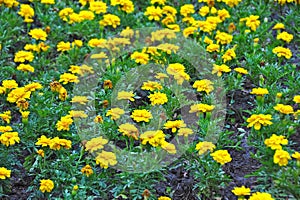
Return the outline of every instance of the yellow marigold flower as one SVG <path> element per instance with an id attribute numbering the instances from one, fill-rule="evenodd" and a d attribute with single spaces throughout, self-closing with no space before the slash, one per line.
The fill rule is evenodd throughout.
<path id="1" fill-rule="evenodd" d="M 20 141 L 20 139 L 18 135 L 18 132 L 7 132 L 3 133 L 0 137 L 0 141 L 3 145 L 10 146 L 14 145 L 15 143 L 19 143 Z"/>
<path id="2" fill-rule="evenodd" d="M 206 51 L 211 52 L 219 52 L 220 46 L 221 45 L 216 44 L 212 44 L 214 43 L 210 44 L 206 47 Z"/>
<path id="3" fill-rule="evenodd" d="M 292 157 L 296 159 L 298 161 L 300 161 L 300 153 L 298 152 L 294 152 L 296 153 L 292 154 Z"/>
<path id="4" fill-rule="evenodd" d="M 162 149 L 166 150 L 168 153 L 172 154 L 176 154 L 176 148 L 174 144 L 167 142 L 163 140 L 162 139 L 161 145 Z"/>
<path id="5" fill-rule="evenodd" d="M 85 20 L 93 20 L 95 18 L 95 14 L 91 11 L 83 10 L 79 12 L 79 17 L 84 19 Z"/>
<path id="6" fill-rule="evenodd" d="M 294 1 L 292 0 L 273 0 L 276 1 L 282 6 L 287 3 L 290 3 Z"/>
<path id="7" fill-rule="evenodd" d="M 95 160 L 96 160 L 96 164 L 99 164 L 101 168 L 107 169 L 109 165 L 110 166 L 113 166 L 117 164 L 117 162 L 116 155 L 112 152 L 102 151 L 102 152 L 98 154 Z"/>
<path id="8" fill-rule="evenodd" d="M 37 145 L 39 146 L 40 145 L 43 147 L 49 146 L 51 142 L 51 138 L 48 138 L 44 135 L 42 135 L 39 139 L 38 137 L 38 141 L 34 144 Z"/>
<path id="9" fill-rule="evenodd" d="M 124 99 L 127 100 L 134 101 L 134 100 L 133 96 L 134 98 L 134 93 L 132 91 L 128 92 L 124 91 L 120 91 L 119 93 L 118 91 L 117 99 L 120 100 Z"/>
<path id="10" fill-rule="evenodd" d="M 236 56 L 234 48 L 230 49 L 228 49 L 224 54 L 222 57 L 224 63 L 227 63 L 225 62 L 230 61 L 234 58 L 236 58 Z"/>
<path id="11" fill-rule="evenodd" d="M 283 23 L 277 23 L 277 25 L 276 23 L 272 29 L 275 30 L 285 29 L 285 27 Z"/>
<path id="12" fill-rule="evenodd" d="M 14 80 L 3 80 L 2 82 L 2 86 L 6 89 L 13 89 L 18 87 L 18 83 Z"/>
<path id="13" fill-rule="evenodd" d="M 65 101 L 67 97 L 68 96 L 67 91 L 64 87 L 61 87 L 59 90 L 59 99 L 63 101 Z"/>
<path id="14" fill-rule="evenodd" d="M 23 87 L 19 88 L 17 88 L 13 90 L 8 94 L 7 101 L 10 101 L 8 102 L 13 103 L 27 99 L 30 99 L 31 92 L 29 91 L 25 91 L 27 90 Z"/>
<path id="15" fill-rule="evenodd" d="M 24 86 L 25 91 L 27 92 L 28 91 L 33 92 L 37 90 L 38 89 L 42 89 L 43 87 L 40 83 L 34 82 L 29 84 L 28 84 Z"/>
<path id="16" fill-rule="evenodd" d="M 168 24 L 172 24 L 176 22 L 175 17 L 171 15 L 167 15 L 162 21 L 161 19 L 162 24 L 166 25 L 167 27 Z"/>
<path id="17" fill-rule="evenodd" d="M 286 166 L 288 164 L 288 160 L 292 159 L 291 158 L 288 152 L 283 150 L 276 150 L 274 155 L 273 157 L 273 161 L 274 163 L 279 165 L 280 166 Z"/>
<path id="18" fill-rule="evenodd" d="M 209 13 L 210 8 L 207 6 L 202 6 L 199 10 L 199 14 L 204 17 L 205 16 Z"/>
<path id="19" fill-rule="evenodd" d="M 147 64 L 149 60 L 150 59 L 148 54 L 142 52 L 138 52 L 136 51 L 132 54 L 131 55 L 131 59 L 135 60 L 136 63 L 145 64 Z"/>
<path id="20" fill-rule="evenodd" d="M 259 130 L 261 129 L 261 125 L 265 126 L 273 124 L 271 121 L 272 120 L 272 116 L 269 114 L 266 115 L 262 114 L 254 114 L 250 116 L 247 120 L 247 122 L 250 123 L 246 126 L 248 127 L 253 127 L 253 125 L 255 130 Z"/>
<path id="21" fill-rule="evenodd" d="M 197 144 L 195 149 L 198 150 L 199 155 L 201 155 L 207 152 L 208 151 L 213 152 L 216 147 L 212 142 L 202 141 L 204 142 L 201 142 L 197 143 Z"/>
<path id="22" fill-rule="evenodd" d="M 163 12 L 163 11 L 160 7 L 150 6 L 146 8 L 146 12 L 143 14 L 146 16 L 148 16 L 148 19 L 151 20 L 159 21 L 162 16 Z"/>
<path id="23" fill-rule="evenodd" d="M 231 17 L 229 13 L 226 9 L 221 9 L 223 10 L 218 10 L 217 13 L 218 13 L 218 17 L 219 17 L 221 21 L 225 21 L 226 18 L 230 18 Z"/>
<path id="24" fill-rule="evenodd" d="M 226 163 L 231 162 L 232 159 L 230 155 L 227 150 L 219 150 L 215 151 L 216 152 L 210 154 L 213 158 L 216 161 L 222 165 L 224 165 Z"/>
<path id="25" fill-rule="evenodd" d="M 29 35 L 33 38 L 37 40 L 41 40 L 45 41 L 47 38 L 47 34 L 43 29 L 39 28 L 35 28 L 35 29 L 30 30 Z"/>
<path id="26" fill-rule="evenodd" d="M 88 46 L 93 47 L 105 47 L 105 45 L 107 41 L 106 39 L 100 39 L 94 38 L 90 40 L 89 39 Z"/>
<path id="27" fill-rule="evenodd" d="M 94 138 L 90 139 L 92 140 L 87 141 L 87 143 L 85 145 L 86 151 L 90 151 L 91 153 L 100 149 L 103 149 L 105 144 L 109 143 L 108 142 L 108 140 L 103 138 L 101 135 L 100 137 Z"/>
<path id="28" fill-rule="evenodd" d="M 107 7 L 106 3 L 105 3 L 101 1 L 92 1 L 94 2 L 90 2 L 89 5 L 89 10 L 90 10 L 96 13 L 96 14 L 105 13 L 107 12 Z"/>
<path id="29" fill-rule="evenodd" d="M 69 110 L 69 115 L 70 115 L 74 118 L 86 118 L 89 116 L 83 112 L 85 111 L 75 110 L 71 110 L 70 112 Z"/>
<path id="30" fill-rule="evenodd" d="M 80 40 L 74 40 L 71 45 L 73 47 L 82 47 L 83 46 L 83 42 Z"/>
<path id="31" fill-rule="evenodd" d="M 184 72 L 185 68 L 182 64 L 178 63 L 172 63 L 174 64 L 169 64 L 167 68 L 167 73 L 171 75 L 175 75 L 179 73 L 180 72 Z"/>
<path id="32" fill-rule="evenodd" d="M 246 69 L 239 67 L 237 68 L 235 68 L 234 71 L 238 72 L 240 74 L 248 74 L 248 71 Z"/>
<path id="33" fill-rule="evenodd" d="M 293 101 L 296 103 L 300 103 L 300 95 L 296 95 L 295 97 L 294 95 Z"/>
<path id="34" fill-rule="evenodd" d="M 283 57 L 282 56 L 286 58 L 286 59 L 290 59 L 292 57 L 292 53 L 290 49 L 289 48 L 285 48 L 280 46 L 276 47 L 271 51 L 279 57 Z"/>
<path id="35" fill-rule="evenodd" d="M 124 137 L 125 136 L 132 137 L 133 139 L 138 140 L 139 135 L 139 131 L 138 130 L 134 125 L 127 123 L 123 124 L 122 123 L 119 127 L 118 131 L 122 133 Z"/>
<path id="36" fill-rule="evenodd" d="M 168 75 L 164 73 L 157 73 L 155 77 L 156 78 L 162 80 L 165 78 L 168 78 Z"/>
<path id="37" fill-rule="evenodd" d="M 273 135 L 269 138 L 265 139 L 264 144 L 265 142 L 265 145 L 269 147 L 273 150 L 278 150 L 282 149 L 282 146 L 280 145 L 286 145 L 288 144 L 288 140 L 284 138 L 286 137 L 285 136 L 279 135 L 279 136 L 275 134 L 271 134 Z"/>
<path id="38" fill-rule="evenodd" d="M 67 149 L 71 148 L 71 146 L 72 142 L 70 140 L 62 139 L 58 138 L 60 137 L 54 137 L 54 138 L 50 140 L 50 144 L 49 145 L 50 149 L 56 150 L 60 150 L 61 147 L 63 147 Z"/>
<path id="39" fill-rule="evenodd" d="M 59 139 L 59 145 L 63 147 L 63 148 L 70 149 L 72 146 L 72 141 L 71 140 L 63 139 Z M 51 145 L 51 142 L 50 144 L 50 148 L 53 149 Z"/>
<path id="40" fill-rule="evenodd" d="M 57 122 L 56 127 L 58 131 L 62 131 L 63 130 L 69 131 L 70 130 L 70 126 L 73 122 L 73 120 L 71 115 L 68 115 L 61 117 L 61 119 Z"/>
<path id="41" fill-rule="evenodd" d="M 154 131 L 147 131 L 140 135 L 140 139 L 142 140 L 142 144 L 145 145 L 148 143 L 154 147 L 156 147 L 162 144 L 165 140 L 165 135 L 162 130 L 158 130 Z"/>
<path id="42" fill-rule="evenodd" d="M 235 189 L 231 190 L 233 194 L 237 196 L 241 196 L 250 195 L 251 189 L 249 188 L 244 187 L 246 186 L 242 186 L 240 187 L 235 187 L 233 188 Z"/>
<path id="43" fill-rule="evenodd" d="M 228 32 L 231 33 L 236 30 L 236 27 L 234 23 L 232 21 L 228 26 Z"/>
<path id="44" fill-rule="evenodd" d="M 63 9 L 59 12 L 59 17 L 64 21 L 68 21 L 68 17 L 75 12 L 74 11 L 72 8 L 65 8 Z"/>
<path id="45" fill-rule="evenodd" d="M 91 166 L 89 165 L 85 165 L 81 170 L 81 172 L 87 176 L 88 177 L 93 174 L 93 170 Z"/>
<path id="46" fill-rule="evenodd" d="M 284 32 L 286 31 L 279 33 L 276 38 L 277 40 L 281 40 L 280 39 L 288 43 L 290 43 L 293 38 L 293 35 L 288 33 L 289 32 Z"/>
<path id="47" fill-rule="evenodd" d="M 217 40 L 217 44 L 221 43 L 222 45 L 231 43 L 231 42 L 233 38 L 233 36 L 224 32 L 217 31 L 215 38 Z"/>
<path id="48" fill-rule="evenodd" d="M 26 61 L 32 62 L 34 58 L 34 56 L 32 52 L 24 51 L 17 51 L 19 52 L 15 53 L 14 62 L 20 62 L 22 63 Z"/>
<path id="49" fill-rule="evenodd" d="M 167 121 L 164 125 L 164 129 L 171 129 L 172 131 L 172 133 L 174 133 L 178 130 L 177 129 L 181 128 L 186 127 L 186 125 L 183 120 L 177 120 L 173 121 Z"/>
<path id="50" fill-rule="evenodd" d="M 198 116 L 199 114 L 200 113 L 211 112 L 215 107 L 216 106 L 204 104 L 200 103 L 202 104 L 196 104 L 191 106 L 190 109 L 189 113 L 195 113 L 195 111 Z"/>
<path id="51" fill-rule="evenodd" d="M 46 156 L 45 155 L 44 150 L 40 149 L 37 151 L 37 154 L 41 156 L 42 157 Z"/>
<path id="52" fill-rule="evenodd" d="M 168 28 L 175 31 L 176 32 L 180 32 L 180 26 L 177 24 L 171 24 L 167 25 Z"/>
<path id="53" fill-rule="evenodd" d="M 78 23 L 82 22 L 84 20 L 80 15 L 76 13 L 73 13 L 68 16 L 69 18 L 69 19 L 68 23 L 71 24 L 76 23 L 74 22 Z"/>
<path id="54" fill-rule="evenodd" d="M 212 40 L 206 36 L 205 37 L 203 41 L 204 43 L 209 44 L 213 44 L 213 40 Z"/>
<path id="55" fill-rule="evenodd" d="M 34 66 L 33 68 L 30 64 L 20 64 L 17 68 L 17 70 L 25 72 L 32 72 L 33 74 L 34 70 Z"/>
<path id="56" fill-rule="evenodd" d="M 102 26 L 113 26 L 111 27 L 115 28 L 120 25 L 120 18 L 118 16 L 111 14 L 106 14 L 104 15 L 102 20 L 100 20 L 99 24 Z"/>
<path id="57" fill-rule="evenodd" d="M 189 16 L 191 14 L 195 13 L 195 10 L 193 4 L 186 4 L 180 7 L 180 14 L 185 17 Z"/>
<path id="58" fill-rule="evenodd" d="M 61 52 L 67 51 L 71 49 L 71 43 L 69 42 L 64 42 L 62 41 L 58 43 L 57 46 L 57 51 L 63 51 Z"/>
<path id="59" fill-rule="evenodd" d="M 46 4 L 55 4 L 55 0 L 41 0 L 41 3 Z"/>
<path id="60" fill-rule="evenodd" d="M 5 122 L 9 124 L 11 119 L 11 111 L 5 111 L 4 113 L 0 113 L 0 118 Z"/>
<path id="61" fill-rule="evenodd" d="M 120 7 L 121 10 L 126 12 L 127 13 L 132 13 L 134 10 L 134 5 L 132 1 L 128 0 L 123 0 L 120 5 L 121 5 L 121 9 Z"/>
<path id="62" fill-rule="evenodd" d="M 70 102 L 74 103 L 78 103 L 84 105 L 89 101 L 86 96 L 74 96 Z"/>
<path id="63" fill-rule="evenodd" d="M 106 116 L 111 116 L 112 121 L 113 120 L 116 120 L 120 118 L 120 115 L 122 115 L 126 112 L 122 109 L 118 108 L 113 108 L 109 110 L 108 110 L 106 114 Z"/>
<path id="64" fill-rule="evenodd" d="M 189 81 L 187 80 L 190 80 L 190 76 L 186 73 L 181 71 L 179 72 L 178 73 L 174 75 L 174 78 L 177 82 L 177 84 L 182 85 L 183 81 L 185 80 Z"/>
<path id="65" fill-rule="evenodd" d="M 40 180 L 40 188 L 39 188 L 42 193 L 49 192 L 51 192 L 53 190 L 54 186 L 54 182 L 52 180 L 48 179 L 42 179 L 44 180 Z"/>
<path id="66" fill-rule="evenodd" d="M 289 105 L 279 104 L 278 104 L 274 107 L 273 108 L 277 111 L 278 111 L 283 114 L 293 114 L 294 112 L 293 107 Z"/>
<path id="67" fill-rule="evenodd" d="M 4 167 L 0 167 L 0 179 L 3 179 L 1 180 L 8 178 L 12 177 L 11 176 L 11 170 L 8 170 L 8 169 Z"/>
<path id="68" fill-rule="evenodd" d="M 156 3 L 161 5 L 165 5 L 166 1 L 167 0 L 151 0 L 150 2 L 151 4 L 155 4 Z"/>
<path id="69" fill-rule="evenodd" d="M 21 4 L 20 8 L 20 12 L 19 10 L 18 14 L 23 17 L 25 22 L 29 22 L 27 23 L 33 22 L 33 21 L 32 17 L 33 19 L 35 12 L 34 14 L 34 9 L 29 5 L 25 4 Z"/>
<path id="70" fill-rule="evenodd" d="M 104 80 L 103 86 L 105 90 L 106 89 L 108 88 L 111 89 L 113 88 L 112 81 L 110 80 Z"/>
<path id="71" fill-rule="evenodd" d="M 11 126 L 0 126 L 0 132 L 4 133 L 5 132 L 9 132 L 13 130 Z"/>
<path id="72" fill-rule="evenodd" d="M 163 10 L 163 14 L 167 15 L 171 15 L 174 16 L 178 13 L 177 12 L 176 8 L 175 8 L 171 6 L 165 6 L 161 9 Z"/>
<path id="73" fill-rule="evenodd" d="M 126 27 L 126 29 L 123 29 L 120 34 L 120 36 L 127 38 L 132 38 L 134 35 L 134 29 L 133 31 L 130 27 Z"/>
<path id="74" fill-rule="evenodd" d="M 151 81 L 146 81 L 148 82 L 144 82 L 141 88 L 143 90 L 150 90 L 148 91 L 160 90 L 162 89 L 162 85 L 157 82 Z"/>
<path id="75" fill-rule="evenodd" d="M 79 0 L 79 3 L 83 6 L 84 6 L 88 3 L 93 2 L 96 0 Z"/>
<path id="76" fill-rule="evenodd" d="M 95 117 L 94 120 L 95 123 L 103 123 L 103 119 L 101 115 L 100 117 L 99 115 Z"/>
<path id="77" fill-rule="evenodd" d="M 69 70 L 67 71 L 69 71 L 73 74 L 81 74 L 81 67 L 76 65 L 70 65 Z"/>
<path id="78" fill-rule="evenodd" d="M 28 100 L 27 102 L 25 99 L 20 99 L 22 100 L 19 100 L 16 102 L 17 106 L 20 110 L 27 110 L 29 106 Z"/>
<path id="79" fill-rule="evenodd" d="M 23 119 L 27 119 L 30 113 L 30 111 L 21 111 L 20 109 L 20 112 L 22 116 Z"/>
<path id="80" fill-rule="evenodd" d="M 160 200 L 173 200 L 170 198 L 165 196 L 161 196 L 157 199 Z"/>
<path id="81" fill-rule="evenodd" d="M 193 134 L 194 133 L 192 129 L 188 128 L 180 128 L 178 131 L 178 136 L 181 136 L 188 137 L 188 136 Z"/>
<path id="82" fill-rule="evenodd" d="M 253 193 L 250 197 L 249 200 L 274 200 L 270 194 L 266 193 L 256 192 L 257 193 Z"/>
<path id="83" fill-rule="evenodd" d="M 147 109 L 144 109 L 140 110 L 134 110 L 131 115 L 131 118 L 137 122 L 142 122 L 140 121 L 148 122 L 153 118 L 151 112 L 146 110 Z"/>
<path id="84" fill-rule="evenodd" d="M 198 28 L 196 27 L 188 27 L 184 29 L 183 32 L 184 37 L 189 37 L 187 36 L 192 35 L 197 32 Z"/>
<path id="85" fill-rule="evenodd" d="M 71 82 L 72 83 L 78 83 L 79 81 L 77 76 L 73 74 L 69 73 L 65 73 L 61 75 L 60 74 L 60 78 L 59 82 L 63 82 L 63 84 L 66 84 Z"/>
<path id="86" fill-rule="evenodd" d="M 207 93 L 205 94 L 209 94 L 212 90 L 213 92 L 214 87 L 213 86 L 213 82 L 211 82 L 211 81 L 207 79 L 202 79 L 204 80 L 196 80 L 193 85 L 193 88 L 196 88 L 198 92 L 202 92 L 203 91 Z"/>
<path id="87" fill-rule="evenodd" d="M 162 50 L 164 52 L 165 52 L 170 55 L 172 52 L 176 53 L 178 51 L 179 47 L 179 46 L 167 43 L 161 43 L 163 44 L 159 44 L 157 47 L 157 49 Z"/>
<path id="88" fill-rule="evenodd" d="M 237 6 L 239 3 L 240 2 L 243 0 L 222 0 L 224 3 L 231 7 Z"/>
<path id="89" fill-rule="evenodd" d="M 2 87 L 1 85 L 0 88 L 0 94 L 5 94 L 6 92 L 6 88 Z"/>
<path id="90" fill-rule="evenodd" d="M 260 25 L 259 16 L 255 15 L 250 15 L 250 16 L 246 18 L 246 26 L 248 26 L 252 31 L 256 31 L 257 27 Z"/>
<path id="91" fill-rule="evenodd" d="M 224 64 L 220 65 L 213 64 L 213 68 L 212 73 L 213 74 L 217 73 L 217 76 L 221 76 L 223 72 L 224 74 L 224 72 L 227 73 L 231 71 L 231 70 L 228 66 Z"/>
<path id="92" fill-rule="evenodd" d="M 270 93 L 268 91 L 266 88 L 253 88 L 251 92 L 250 93 L 250 94 L 254 94 L 258 96 L 263 96 Z"/>
<path id="93" fill-rule="evenodd" d="M 51 82 L 50 85 L 51 91 L 55 92 L 59 92 L 59 91 L 62 87 L 62 86 L 59 82 L 55 81 Z"/>
<path id="94" fill-rule="evenodd" d="M 151 94 L 147 97 L 150 99 L 151 103 L 151 105 L 162 105 L 166 103 L 167 101 L 168 103 L 168 99 L 166 94 L 164 93 L 158 92 L 154 92 L 154 94 Z"/>

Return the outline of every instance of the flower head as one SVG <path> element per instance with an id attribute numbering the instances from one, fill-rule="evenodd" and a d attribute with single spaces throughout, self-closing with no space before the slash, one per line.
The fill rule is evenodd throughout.
<path id="1" fill-rule="evenodd" d="M 213 84 L 210 80 L 206 79 L 202 79 L 204 80 L 198 80 L 194 82 L 193 87 L 194 88 L 196 88 L 198 92 L 202 92 L 203 91 L 207 93 L 205 94 L 208 94 L 214 89 Z"/>
<path id="2" fill-rule="evenodd" d="M 140 121 L 148 122 L 153 118 L 151 112 L 147 111 L 149 110 L 143 109 L 141 110 L 134 110 L 131 115 L 131 118 L 137 122 L 142 122 Z"/>
<path id="3" fill-rule="evenodd" d="M 294 112 L 293 107 L 289 105 L 279 104 L 278 104 L 273 108 L 277 111 L 278 111 L 283 114 L 293 114 Z"/>
<path id="4" fill-rule="evenodd" d="M 254 114 L 250 116 L 247 120 L 248 124 L 249 123 L 247 127 L 252 127 L 253 125 L 255 130 L 259 130 L 261 129 L 261 125 L 265 126 L 273 124 L 271 121 L 272 120 L 272 116 L 269 114 L 266 115 L 262 114 Z"/>
<path id="5" fill-rule="evenodd" d="M 258 192 L 254 193 L 250 196 L 249 200 L 274 200 L 270 194 L 269 193 L 265 193 Z"/>
<path id="6" fill-rule="evenodd" d="M 283 57 L 282 56 L 286 58 L 286 59 L 290 59 L 292 57 L 292 53 L 290 49 L 289 48 L 285 48 L 280 46 L 276 47 L 271 51 L 274 53 L 279 57 Z"/>
<path id="7" fill-rule="evenodd" d="M 194 149 L 198 150 L 199 155 L 201 155 L 207 152 L 208 151 L 213 152 L 213 150 L 217 147 L 211 142 L 204 141 L 202 142 L 197 143 L 196 148 Z"/>
<path id="8" fill-rule="evenodd" d="M 40 180 L 40 188 L 41 192 L 45 193 L 46 192 L 51 192 L 53 190 L 54 186 L 54 182 L 52 180 L 48 179 L 42 179 L 44 180 Z"/>
<path id="9" fill-rule="evenodd" d="M 29 35 L 33 38 L 37 40 L 41 40 L 45 41 L 47 37 L 47 34 L 43 29 L 39 28 L 35 28 L 35 29 L 30 30 Z"/>
<path id="10" fill-rule="evenodd" d="M 239 187 L 234 187 L 234 189 L 230 191 L 232 191 L 232 193 L 233 193 L 237 196 L 241 196 L 250 195 L 251 189 L 249 188 L 244 187 L 246 186 L 243 186 Z"/>
<path id="11" fill-rule="evenodd" d="M 286 166 L 288 164 L 288 160 L 292 159 L 291 158 L 288 152 L 280 149 L 278 150 L 276 150 L 275 153 L 273 157 L 273 161 L 274 163 L 279 165 L 280 166 Z"/>
<path id="12" fill-rule="evenodd" d="M 284 138 L 286 137 L 281 135 L 280 136 L 273 134 L 272 135 L 270 138 L 265 139 L 264 143 L 266 143 L 264 144 L 274 150 L 278 150 L 282 149 L 282 146 L 280 145 L 286 145 L 288 144 L 288 140 Z"/>
<path id="13" fill-rule="evenodd" d="M 111 116 L 112 121 L 113 120 L 116 120 L 120 118 L 120 116 L 124 114 L 125 112 L 123 109 L 119 108 L 113 108 L 109 110 L 108 110 L 106 114 L 106 116 Z"/>
<path id="14" fill-rule="evenodd" d="M 8 146 L 16 144 L 14 143 L 19 143 L 20 141 L 20 139 L 18 135 L 18 132 L 7 132 L 3 133 L 0 137 L 0 141 L 2 144 Z"/>
<path id="15" fill-rule="evenodd" d="M 8 169 L 4 167 L 0 167 L 0 179 L 3 179 L 10 178 L 11 174 L 11 170 L 8 170 Z"/>
<path id="16" fill-rule="evenodd" d="M 213 66 L 212 74 L 218 73 L 217 74 L 217 76 L 221 76 L 223 72 L 224 74 L 224 72 L 227 73 L 231 71 L 231 70 L 228 66 L 224 64 L 220 65 L 213 64 L 214 68 Z"/>
<path id="17" fill-rule="evenodd" d="M 137 128 L 134 125 L 127 123 L 123 124 L 122 123 L 119 127 L 118 131 L 129 137 L 131 137 L 135 139 L 136 140 L 138 140 L 139 132 Z"/>
<path id="18" fill-rule="evenodd" d="M 88 177 L 93 174 L 93 170 L 91 166 L 89 165 L 85 165 L 81 170 L 81 172 L 87 176 Z"/>
<path id="19" fill-rule="evenodd" d="M 224 165 L 226 163 L 230 162 L 232 159 L 230 155 L 227 150 L 219 150 L 215 151 L 216 152 L 210 154 L 213 158 L 216 161 L 222 165 Z"/>
<path id="20" fill-rule="evenodd" d="M 148 96 L 151 102 L 151 105 L 162 105 L 166 103 L 167 101 L 168 103 L 168 99 L 166 94 L 164 93 L 158 92 L 154 92 L 154 94 L 151 94 Z"/>
<path id="21" fill-rule="evenodd" d="M 98 154 L 95 160 L 96 160 L 96 164 L 99 164 L 102 168 L 107 169 L 109 165 L 110 166 L 113 166 L 117 164 L 117 162 L 116 155 L 112 152 L 102 151 L 102 152 Z"/>
<path id="22" fill-rule="evenodd" d="M 108 143 L 108 140 L 103 138 L 101 135 L 100 137 L 94 138 L 93 138 L 86 143 L 85 146 L 86 149 L 84 150 L 88 151 L 93 152 L 100 149 L 104 148 L 104 145 Z"/>
<path id="23" fill-rule="evenodd" d="M 267 94 L 269 94 L 268 89 L 264 88 L 253 88 L 250 94 L 254 94 L 258 96 L 263 96 Z"/>

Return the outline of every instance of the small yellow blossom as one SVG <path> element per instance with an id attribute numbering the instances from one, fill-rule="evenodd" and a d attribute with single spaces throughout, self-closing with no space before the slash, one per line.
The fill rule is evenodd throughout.
<path id="1" fill-rule="evenodd" d="M 151 94 L 147 97 L 150 99 L 151 103 L 151 105 L 162 105 L 166 103 L 167 101 L 168 103 L 168 99 L 166 94 L 164 93 L 158 92 L 154 92 L 154 94 Z"/>
<path id="2" fill-rule="evenodd" d="M 11 170 L 8 170 L 8 169 L 4 167 L 0 167 L 0 179 L 3 179 L 1 180 L 8 178 L 12 177 L 11 176 Z"/>
<path id="3" fill-rule="evenodd" d="M 53 190 L 54 186 L 54 182 L 52 180 L 48 179 L 42 179 L 44 180 L 40 180 L 40 186 L 39 190 L 40 189 L 42 193 L 49 192 L 51 192 Z"/>
<path id="4" fill-rule="evenodd" d="M 134 95 L 134 93 L 132 91 L 128 92 L 124 91 L 122 91 L 118 92 L 117 100 L 118 99 L 119 100 L 123 100 L 123 99 L 127 100 L 134 101 L 134 97 L 133 99 Z"/>
<path id="5" fill-rule="evenodd" d="M 283 114 L 293 114 L 294 112 L 293 107 L 289 105 L 279 104 L 278 104 L 273 108 L 277 111 L 278 111 Z"/>
<path id="6" fill-rule="evenodd" d="M 258 96 L 263 96 L 267 94 L 269 94 L 268 89 L 264 88 L 253 88 L 251 92 L 250 93 L 250 94 L 254 94 Z"/>
<path id="7" fill-rule="evenodd" d="M 213 158 L 216 161 L 222 165 L 224 165 L 226 163 L 231 162 L 232 159 L 230 155 L 227 150 L 218 150 L 210 154 Z"/>
<path id="8" fill-rule="evenodd" d="M 280 46 L 276 47 L 271 51 L 279 57 L 283 57 L 282 56 L 286 58 L 286 59 L 290 59 L 292 57 L 292 53 L 290 49 L 289 48 L 285 48 Z"/>
<path id="9" fill-rule="evenodd" d="M 235 187 L 233 188 L 235 189 L 231 190 L 233 194 L 237 196 L 241 196 L 250 195 L 251 189 L 249 188 L 244 187 L 246 186 L 242 186 L 240 187 Z"/>
<path id="10" fill-rule="evenodd" d="M 108 140 L 103 138 L 101 135 L 100 137 L 94 138 L 90 139 L 92 140 L 87 141 L 87 143 L 85 145 L 85 149 L 86 151 L 90 151 L 91 153 L 100 149 L 103 149 L 105 144 L 109 143 L 108 142 Z"/>
<path id="11" fill-rule="evenodd" d="M 195 149 L 198 150 L 199 155 L 201 155 L 207 152 L 208 151 L 213 152 L 216 147 L 212 142 L 202 141 L 204 142 L 201 142 L 197 143 L 197 144 Z"/>
<path id="12" fill-rule="evenodd" d="M 98 154 L 95 160 L 96 160 L 96 164 L 99 164 L 101 168 L 107 169 L 109 165 L 110 166 L 113 166 L 117 164 L 117 162 L 116 155 L 112 152 L 102 151 L 102 152 Z"/>
<path id="13" fill-rule="evenodd" d="M 116 120 L 120 118 L 120 116 L 124 114 L 126 112 L 122 109 L 118 108 L 113 108 L 109 110 L 108 110 L 106 114 L 106 116 L 111 116 L 112 121 L 113 120 Z"/>
<path id="14" fill-rule="evenodd" d="M 15 143 L 19 143 L 20 141 L 20 139 L 18 135 L 18 132 L 5 132 L 1 135 L 0 136 L 0 141 L 2 144 L 8 146 L 6 147 L 14 145 Z"/>
<path id="15" fill-rule="evenodd" d="M 280 166 L 286 166 L 288 164 L 288 160 L 292 159 L 291 158 L 288 152 L 280 149 L 281 150 L 276 150 L 274 155 L 273 157 L 273 161 L 274 163 L 279 165 Z"/>
<path id="16" fill-rule="evenodd" d="M 81 172 L 87 176 L 88 177 L 93 174 L 93 170 L 91 166 L 89 165 L 85 165 L 81 170 Z"/>
<path id="17" fill-rule="evenodd" d="M 266 115 L 262 114 L 254 114 L 250 116 L 247 120 L 247 122 L 250 123 L 246 126 L 248 127 L 253 127 L 253 125 L 255 130 L 259 130 L 261 129 L 261 125 L 265 126 L 273 124 L 271 121 L 272 120 L 272 116 L 269 114 Z"/>
<path id="18" fill-rule="evenodd" d="M 264 144 L 265 142 L 265 145 L 269 147 L 273 150 L 278 150 L 282 149 L 282 146 L 280 145 L 286 145 L 288 144 L 288 140 L 284 138 L 286 137 L 285 136 L 272 134 L 273 135 L 269 138 L 265 139 Z"/>
<path id="19" fill-rule="evenodd" d="M 231 70 L 228 66 L 224 64 L 220 65 L 213 64 L 213 68 L 212 73 L 213 74 L 217 73 L 217 76 L 221 76 L 222 74 L 223 73 L 227 73 L 231 71 Z"/>
<path id="20" fill-rule="evenodd" d="M 145 109 L 141 109 L 143 110 L 134 110 L 131 115 L 131 118 L 137 122 L 142 122 L 140 121 L 148 122 L 153 118 L 151 112 Z"/>

